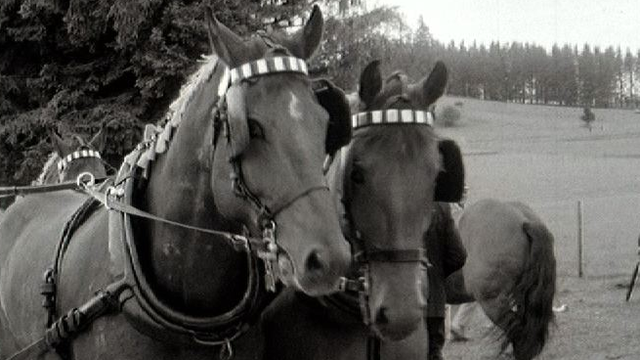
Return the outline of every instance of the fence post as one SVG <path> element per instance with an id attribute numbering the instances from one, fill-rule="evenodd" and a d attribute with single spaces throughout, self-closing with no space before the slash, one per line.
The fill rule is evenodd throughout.
<path id="1" fill-rule="evenodd" d="M 583 233 L 584 229 L 583 218 L 583 201 L 578 199 L 577 208 L 578 223 L 577 244 L 578 271 L 578 275 L 581 279 L 583 276 Z"/>

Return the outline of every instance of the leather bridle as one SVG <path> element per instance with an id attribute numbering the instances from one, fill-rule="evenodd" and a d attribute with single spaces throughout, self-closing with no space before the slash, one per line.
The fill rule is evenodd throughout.
<path id="1" fill-rule="evenodd" d="M 265 283 L 268 291 L 276 291 L 276 284 L 278 280 L 275 269 L 280 256 L 286 256 L 292 263 L 293 260 L 284 247 L 277 243 L 276 236 L 277 224 L 276 217 L 295 203 L 316 191 L 324 190 L 329 191 L 328 185 L 324 184 L 311 185 L 277 206 L 269 206 L 253 191 L 248 186 L 242 170 L 242 155 L 232 156 L 228 160 L 231 165 L 230 181 L 235 196 L 249 203 L 257 215 L 256 225 L 262 235 L 265 246 L 257 254 L 265 263 Z M 306 65 L 303 60 L 290 57 L 278 57 L 274 58 L 264 58 L 246 64 L 231 70 L 230 79 L 231 85 L 276 72 L 290 72 L 308 75 Z M 229 115 L 227 109 L 227 89 L 220 89 L 220 98 L 214 118 L 213 127 L 219 129 L 221 125 L 225 130 L 228 146 L 232 151 L 231 131 Z M 217 137 L 214 137 L 214 150 Z M 295 275 L 295 265 L 293 269 Z"/>
<path id="2" fill-rule="evenodd" d="M 350 208 L 352 200 L 351 175 L 353 160 L 351 144 L 341 149 L 341 157 L 339 166 L 343 167 L 342 176 L 342 196 L 341 201 L 344 208 L 344 218 L 342 223 L 343 231 L 352 248 L 354 269 L 354 276 L 341 277 L 339 291 L 357 294 L 361 314 L 364 324 L 368 326 L 374 323 L 375 319 L 370 307 L 369 301 L 371 292 L 371 285 L 372 281 L 370 268 L 372 263 L 426 263 L 426 253 L 423 247 L 412 249 L 373 249 L 366 246 L 366 242 L 361 233 L 357 228 L 353 220 Z"/>

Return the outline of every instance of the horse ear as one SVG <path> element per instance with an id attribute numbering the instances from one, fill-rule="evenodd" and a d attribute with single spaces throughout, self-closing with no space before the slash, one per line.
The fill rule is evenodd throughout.
<path id="1" fill-rule="evenodd" d="M 444 93 L 448 79 L 448 69 L 442 61 L 438 61 L 428 77 L 420 82 L 417 90 L 417 94 L 414 94 L 418 103 L 426 108 L 433 103 L 444 94 Z"/>
<path id="2" fill-rule="evenodd" d="M 309 59 L 314 53 L 318 47 L 322 39 L 324 23 L 323 16 L 319 6 L 318 5 L 314 5 L 311 15 L 305 26 L 292 36 L 290 39 L 283 41 L 286 48 L 295 56 L 304 59 Z"/>
<path id="3" fill-rule="evenodd" d="M 72 152 L 69 144 L 62 139 L 54 129 L 50 128 L 47 132 L 52 144 L 54 150 L 61 158 L 68 154 Z"/>
<path id="4" fill-rule="evenodd" d="M 217 20 L 211 7 L 207 7 L 205 15 L 209 40 L 212 48 L 217 55 L 230 67 L 234 67 L 238 66 L 240 61 L 243 47 L 242 46 L 242 39 L 228 28 Z"/>
<path id="5" fill-rule="evenodd" d="M 101 153 L 103 152 L 106 144 L 106 139 L 107 135 L 106 126 L 105 124 L 102 124 L 100 129 L 94 136 L 90 141 L 88 145 L 92 148 Z"/>
<path id="6" fill-rule="evenodd" d="M 436 179 L 436 184 L 434 198 L 435 201 L 444 202 L 460 202 L 464 194 L 465 174 L 461 151 L 457 144 L 452 140 L 448 140 L 439 141 L 439 151 L 441 155 L 441 159 L 442 168 Z"/>
<path id="7" fill-rule="evenodd" d="M 382 89 L 382 79 L 379 60 L 374 60 L 367 65 L 361 74 L 360 78 L 359 93 L 360 100 L 364 103 L 365 107 L 369 108 L 375 98 Z"/>

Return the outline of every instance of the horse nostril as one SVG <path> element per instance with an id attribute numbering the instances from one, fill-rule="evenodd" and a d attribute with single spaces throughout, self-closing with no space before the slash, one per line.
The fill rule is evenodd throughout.
<path id="1" fill-rule="evenodd" d="M 318 273 L 324 271 L 326 267 L 325 262 L 323 261 L 319 251 L 313 250 L 306 259 L 305 263 L 305 267 L 306 271 L 314 273 Z"/>
<path id="2" fill-rule="evenodd" d="M 378 325 L 385 325 L 389 323 L 388 315 L 387 313 L 387 309 L 383 307 L 379 309 L 376 315 L 375 322 Z"/>

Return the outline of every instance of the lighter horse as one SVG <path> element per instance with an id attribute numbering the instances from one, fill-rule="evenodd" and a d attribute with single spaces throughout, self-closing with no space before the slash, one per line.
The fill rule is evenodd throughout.
<path id="1" fill-rule="evenodd" d="M 518 202 L 504 202 L 485 198 L 466 207 L 459 222 L 460 235 L 468 254 L 465 266 L 447 279 L 447 302 L 452 303 L 478 302 L 486 314 L 504 332 L 503 351 L 511 343 L 515 360 L 529 360 L 535 357 L 542 351 L 548 338 L 549 328 L 554 318 L 552 307 L 556 286 L 556 263 L 553 247 L 554 238 L 541 219 L 525 204 Z"/>

